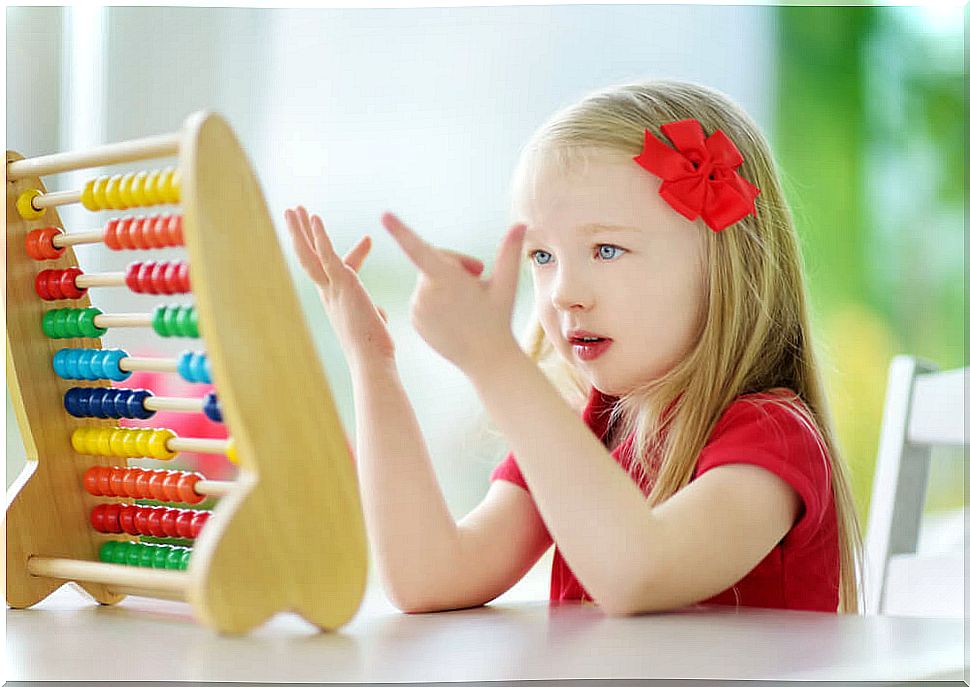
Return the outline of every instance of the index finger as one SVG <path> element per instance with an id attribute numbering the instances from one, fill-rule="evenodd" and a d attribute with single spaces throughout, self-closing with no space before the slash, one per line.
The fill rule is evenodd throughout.
<path id="1" fill-rule="evenodd" d="M 430 275 L 441 274 L 449 265 L 442 257 L 435 248 L 426 242 L 411 229 L 397 218 L 393 213 L 385 212 L 381 218 L 382 223 L 391 235 L 414 264 L 423 272 Z"/>

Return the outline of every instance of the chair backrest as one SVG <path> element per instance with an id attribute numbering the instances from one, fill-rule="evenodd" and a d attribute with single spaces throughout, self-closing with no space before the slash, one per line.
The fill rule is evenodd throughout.
<path id="1" fill-rule="evenodd" d="M 894 557 L 916 558 L 928 479 L 930 451 L 933 446 L 967 446 L 964 399 L 970 367 L 940 372 L 933 363 L 910 356 L 897 356 L 891 362 L 870 506 L 865 546 L 867 569 L 865 583 L 867 613 L 876 614 L 887 612 L 887 584 Z M 932 578 L 914 581 L 933 586 Z"/>

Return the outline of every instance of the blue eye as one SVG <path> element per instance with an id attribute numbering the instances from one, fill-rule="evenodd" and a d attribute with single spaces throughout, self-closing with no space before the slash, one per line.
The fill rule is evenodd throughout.
<path id="1" fill-rule="evenodd" d="M 547 264 L 552 255 L 547 252 L 542 250 L 536 250 L 531 252 L 529 257 L 537 264 L 542 265 Z M 545 260 L 539 259 L 540 254 L 546 256 Z"/>
<path id="2" fill-rule="evenodd" d="M 599 256 L 605 260 L 610 260 L 618 255 L 617 251 L 625 251 L 625 249 L 619 247 L 611 244 L 602 244 L 597 247 Z"/>

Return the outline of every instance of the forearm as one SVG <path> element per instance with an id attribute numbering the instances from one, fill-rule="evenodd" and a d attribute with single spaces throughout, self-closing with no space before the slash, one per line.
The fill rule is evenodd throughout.
<path id="1" fill-rule="evenodd" d="M 660 540 L 656 521 L 640 490 L 610 455 L 605 447 L 561 397 L 535 364 L 517 348 L 514 352 L 494 357 L 489 370 L 469 375 L 486 409 L 507 440 L 551 535 L 573 570 L 597 602 L 604 606 L 621 607 L 640 579 L 644 581 Z"/>
<path id="2" fill-rule="evenodd" d="M 448 509 L 433 471 L 429 454 L 412 406 L 401 384 L 394 362 L 390 361 L 352 365 L 357 437 L 356 456 L 365 518 L 378 568 L 388 593 L 397 605 L 409 605 L 450 584 L 448 576 L 456 570 L 459 551 L 457 527 Z"/>

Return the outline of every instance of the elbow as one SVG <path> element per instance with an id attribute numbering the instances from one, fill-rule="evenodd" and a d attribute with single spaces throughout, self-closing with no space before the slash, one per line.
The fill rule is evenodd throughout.
<path id="1" fill-rule="evenodd" d="M 640 575 L 626 575 L 613 578 L 612 583 L 599 595 L 593 594 L 594 599 L 604 614 L 610 617 L 627 617 L 639 614 L 669 610 L 677 605 L 668 603 L 670 599 L 664 599 L 661 591 L 662 587 L 656 582 L 655 578 L 640 571 Z"/>

